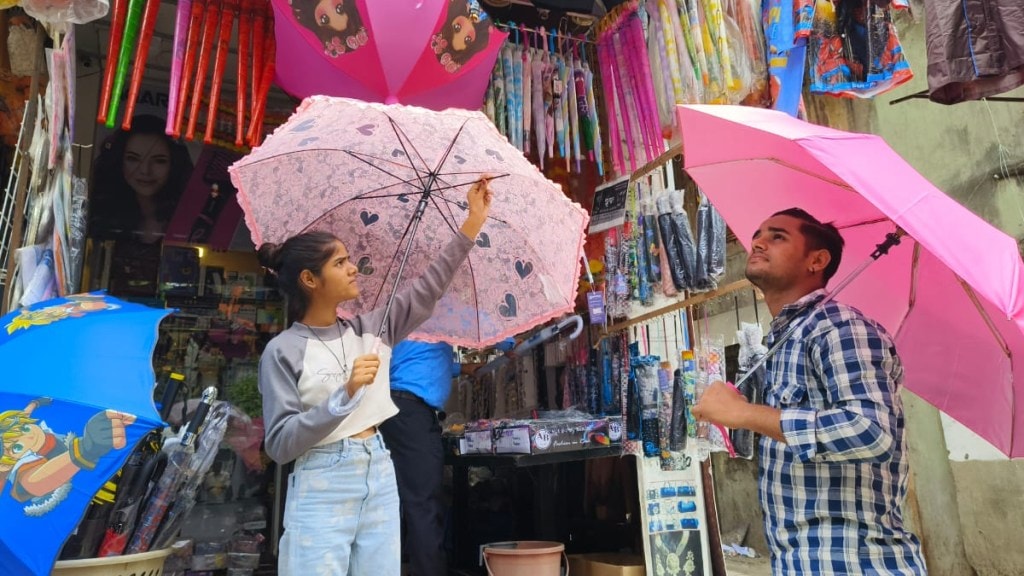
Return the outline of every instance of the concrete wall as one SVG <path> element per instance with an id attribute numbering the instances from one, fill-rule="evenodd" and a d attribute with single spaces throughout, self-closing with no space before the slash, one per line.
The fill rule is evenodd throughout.
<path id="1" fill-rule="evenodd" d="M 930 573 L 936 576 L 987 576 L 1024 574 L 1024 552 L 1018 547 L 1024 532 L 1024 517 L 1018 512 L 1024 508 L 1024 463 L 1008 461 L 985 441 L 909 392 L 904 394 L 916 500 L 910 506 L 919 518 L 918 532 L 924 541 Z M 875 100 L 874 130 L 924 176 L 985 220 L 1020 240 L 1024 233 L 1024 102 L 967 102 L 948 107 L 919 98 L 891 105 L 891 101 L 927 89 L 923 6 L 918 0 L 914 6 L 917 21 L 906 17 L 897 23 L 903 47 L 916 76 L 910 83 Z M 1024 91 L 1020 89 L 1002 96 L 1023 97 Z"/>

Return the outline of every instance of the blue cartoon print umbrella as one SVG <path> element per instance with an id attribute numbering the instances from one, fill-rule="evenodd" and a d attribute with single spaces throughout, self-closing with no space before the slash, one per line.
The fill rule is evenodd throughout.
<path id="1" fill-rule="evenodd" d="M 60 549 L 85 512 L 93 495 L 121 466 L 141 437 L 162 424 L 152 400 L 155 377 L 151 363 L 159 322 L 170 312 L 124 302 L 103 294 L 83 294 L 44 302 L 0 317 L 0 364 L 4 371 L 0 383 L 0 519 L 0 565 L 5 576 L 49 574 Z"/>

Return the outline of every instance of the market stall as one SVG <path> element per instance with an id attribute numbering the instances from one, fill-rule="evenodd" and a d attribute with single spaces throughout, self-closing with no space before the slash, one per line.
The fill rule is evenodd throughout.
<path id="1" fill-rule="evenodd" d="M 520 2 L 430 1 L 399 15 L 384 3 L 356 0 L 323 15 L 309 2 L 274 0 L 77 0 L 66 7 L 28 0 L 2 14 L 3 142 L 6 193 L 0 211 L 0 261 L 4 311 L 28 310 L 49 299 L 96 291 L 167 312 L 152 353 L 162 430 L 137 439 L 127 464 L 99 491 L 54 559 L 85 562 L 123 555 L 165 553 L 164 574 L 222 571 L 238 576 L 274 570 L 290 464 L 271 463 L 260 447 L 264 433 L 256 369 L 265 344 L 294 320 L 253 252 L 256 245 L 315 228 L 354 236 L 387 228 L 358 258 L 359 272 L 378 299 L 354 302 L 349 315 L 386 301 L 402 282 L 384 262 L 401 262 L 409 277 L 418 275 L 454 229 L 452 216 L 467 207 L 443 194 L 493 174 L 500 233 L 485 228 L 471 273 L 459 277 L 435 316 L 416 337 L 452 342 L 463 365 L 480 365 L 456 379 L 444 419 L 452 534 L 447 550 L 455 568 L 479 573 L 482 545 L 536 539 L 562 544 L 586 574 L 587 553 L 612 553 L 652 574 L 723 574 L 722 542 L 709 454 L 751 458 L 757 438 L 698 423 L 689 411 L 707 385 L 751 368 L 769 317 L 742 273 L 743 245 L 725 223 L 750 225 L 718 190 L 709 195 L 684 169 L 682 104 L 737 104 L 801 114 L 806 65 L 810 92 L 866 98 L 892 89 L 911 78 L 892 21 L 905 2 L 856 13 L 853 0 L 829 3 L 771 2 L 765 15 L 750 0 L 658 0 L 594 3 L 583 13 Z M 393 185 L 391 169 L 410 172 L 402 186 L 460 173 L 466 180 L 385 197 L 366 197 Z M 961 78 L 964 89 L 934 88 L 938 100 L 968 99 L 975 79 Z M 983 82 L 978 93 L 1019 85 L 1020 71 L 1005 69 L 1003 82 Z M 303 155 L 336 153 L 329 170 L 305 169 Z M 417 207 L 424 223 L 419 237 L 408 241 L 402 230 Z M 359 190 L 335 174 L 344 162 L 348 173 L 361 173 Z M 420 149 L 442 158 L 438 165 L 417 165 Z M 175 462 L 180 475 L 155 473 L 156 462 Z M 324 193 L 340 186 L 352 197 Z"/>

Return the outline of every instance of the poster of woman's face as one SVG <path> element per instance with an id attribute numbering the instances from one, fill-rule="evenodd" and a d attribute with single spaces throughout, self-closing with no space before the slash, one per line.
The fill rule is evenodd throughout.
<path id="1" fill-rule="evenodd" d="M 193 169 L 193 160 L 185 145 L 164 134 L 165 118 L 150 114 L 141 114 L 134 117 L 130 131 L 118 130 L 106 136 L 99 147 L 91 177 L 90 235 L 97 238 L 111 238 L 130 239 L 146 244 L 159 243 L 187 185 Z"/>

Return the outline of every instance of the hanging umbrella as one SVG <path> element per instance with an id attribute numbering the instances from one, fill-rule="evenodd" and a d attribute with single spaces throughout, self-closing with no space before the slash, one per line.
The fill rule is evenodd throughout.
<path id="1" fill-rule="evenodd" d="M 155 378 L 151 362 L 159 322 L 169 312 L 124 302 L 98 293 L 49 301 L 0 317 L 0 359 L 6 371 L 0 382 L 0 487 L 0 563 L 3 573 L 11 576 L 49 574 L 59 550 L 86 510 L 93 495 L 119 469 L 136 443 L 147 433 L 162 424 L 151 399 Z"/>
<path id="2" fill-rule="evenodd" d="M 297 233 L 314 229 L 327 230 L 342 238 L 361 273 L 361 295 L 346 312 L 357 313 L 386 304 L 404 265 L 407 278 L 418 276 L 452 238 L 465 216 L 465 189 L 483 175 L 492 175 L 493 202 L 488 223 L 434 314 L 417 332 L 418 337 L 474 347 L 491 344 L 573 310 L 588 214 L 570 200 L 499 133 L 482 112 L 459 110 L 433 112 L 422 108 L 379 105 L 338 98 L 316 97 L 309 99 L 257 149 L 229 169 L 255 243 L 280 242 Z M 411 237 L 410 249 L 401 257 L 398 251 L 401 242 Z M 418 229 L 410 225 L 416 213 L 422 216 Z"/>
<path id="3" fill-rule="evenodd" d="M 347 97 L 370 101 L 418 105 L 438 110 L 453 107 L 475 110 L 480 107 L 492 68 L 507 34 L 497 30 L 475 0 L 425 0 L 396 7 L 396 3 L 364 0 L 272 0 L 277 42 L 276 83 L 293 96 L 302 97 L 318 94 Z"/>
<path id="4" fill-rule="evenodd" d="M 837 297 L 881 323 L 894 336 L 903 362 L 907 387 L 1012 457 L 1024 456 L 1024 395 L 1017 395 L 1016 385 L 1024 382 L 1024 364 L 1014 357 L 1024 353 L 1024 267 L 1015 240 L 988 224 L 929 183 L 877 136 L 849 133 L 805 123 L 776 111 L 727 106 L 682 106 L 678 108 L 682 128 L 685 167 L 749 250 L 752 234 L 767 216 L 782 209 L 798 206 L 823 221 L 833 221 L 846 239 L 845 258 L 835 278 L 845 278 L 898 227 L 909 237 L 853 280 Z"/>

